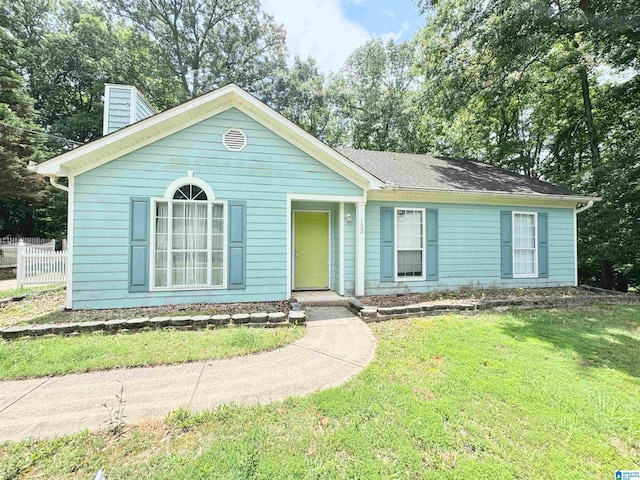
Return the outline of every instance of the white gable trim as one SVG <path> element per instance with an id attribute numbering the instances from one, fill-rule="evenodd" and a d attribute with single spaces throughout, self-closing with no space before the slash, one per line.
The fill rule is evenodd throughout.
<path id="1" fill-rule="evenodd" d="M 234 84 L 226 86 L 129 126 L 88 144 L 35 166 L 35 172 L 48 176 L 76 176 L 204 120 L 234 107 L 249 116 L 342 176 L 365 190 L 381 188 L 384 183 L 296 125 Z"/>

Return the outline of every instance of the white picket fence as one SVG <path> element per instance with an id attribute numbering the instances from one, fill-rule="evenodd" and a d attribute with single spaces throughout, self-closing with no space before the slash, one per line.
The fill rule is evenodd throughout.
<path id="1" fill-rule="evenodd" d="M 66 274 L 67 250 L 55 251 L 55 242 L 52 250 L 42 249 L 41 246 L 27 246 L 24 242 L 20 242 L 17 251 L 17 286 L 20 288 L 25 285 L 57 284 L 66 282 Z"/>
<path id="2" fill-rule="evenodd" d="M 52 240 L 37 238 L 21 238 L 5 237 L 0 240 L 0 268 L 6 268 L 17 267 L 18 249 L 21 241 L 26 247 L 33 248 L 37 248 L 42 250 L 51 252 L 55 251 L 56 241 Z M 63 244 L 63 250 L 66 248 Z"/>

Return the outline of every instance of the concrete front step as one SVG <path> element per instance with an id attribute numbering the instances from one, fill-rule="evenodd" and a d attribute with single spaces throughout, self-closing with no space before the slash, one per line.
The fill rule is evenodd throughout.
<path id="1" fill-rule="evenodd" d="M 353 297 L 348 297 L 342 296 L 333 291 L 328 291 L 300 291 L 293 294 L 295 301 L 306 307 L 323 306 L 341 306 L 348 307 L 350 301 L 354 299 Z"/>

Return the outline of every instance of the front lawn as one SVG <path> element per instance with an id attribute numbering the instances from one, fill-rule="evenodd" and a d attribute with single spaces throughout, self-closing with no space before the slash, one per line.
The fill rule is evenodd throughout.
<path id="1" fill-rule="evenodd" d="M 167 329 L 124 334 L 107 335 L 100 333 L 88 334 L 66 337 L 23 338 L 10 341 L 0 340 L 0 379 L 29 378 L 119 367 L 144 366 L 163 364 L 171 364 L 241 355 L 275 348 L 293 342 L 304 334 L 304 327 L 265 329 L 240 327 L 214 330 L 180 331 Z"/>
<path id="2" fill-rule="evenodd" d="M 0 477 L 18 478 L 92 478 L 98 468 L 105 468 L 109 480 L 137 478 L 156 479 L 255 478 L 376 478 L 493 479 L 613 478 L 617 469 L 640 469 L 640 307 L 610 307 L 483 314 L 473 317 L 454 315 L 371 324 L 378 341 L 377 357 L 370 366 L 342 387 L 272 405 L 248 407 L 230 406 L 199 414 L 174 413 L 167 422 L 156 421 L 128 427 L 122 436 L 83 433 L 61 439 L 0 445 Z"/>

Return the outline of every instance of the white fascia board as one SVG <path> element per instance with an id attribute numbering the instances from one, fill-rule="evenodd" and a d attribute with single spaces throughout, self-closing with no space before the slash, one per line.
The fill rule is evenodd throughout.
<path id="1" fill-rule="evenodd" d="M 600 201 L 601 197 L 594 197 L 570 195 L 527 194 L 504 192 L 462 191 L 458 190 L 416 189 L 395 187 L 381 190 L 371 190 L 368 195 L 368 200 L 387 201 L 449 203 L 467 203 L 493 205 L 512 205 L 558 207 L 563 208 L 573 208 L 578 204 L 593 201 Z"/>

